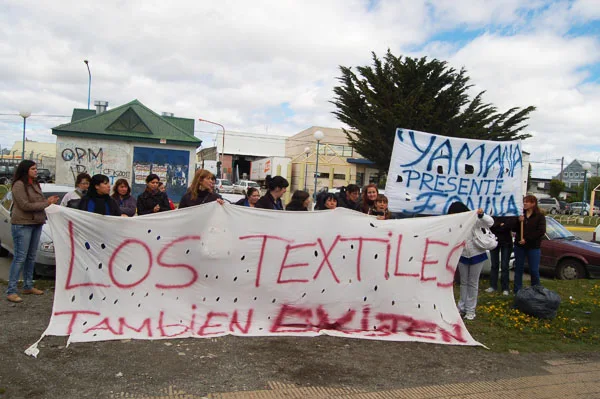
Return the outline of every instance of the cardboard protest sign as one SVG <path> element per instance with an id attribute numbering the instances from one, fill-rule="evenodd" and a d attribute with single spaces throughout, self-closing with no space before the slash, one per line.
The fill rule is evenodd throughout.
<path id="1" fill-rule="evenodd" d="M 392 211 L 419 214 L 439 215 L 446 214 L 449 206 L 454 202 L 459 201 L 465 204 L 471 209 L 483 208 L 485 213 L 501 216 L 519 216 L 523 193 L 521 180 L 523 163 L 520 141 L 505 141 L 501 142 L 453 138 L 404 129 L 397 129 L 395 138 L 385 191 L 389 199 L 389 206 Z"/>
<path id="2" fill-rule="evenodd" d="M 191 337 L 212 337 L 230 334 L 242 336 L 315 336 L 320 334 L 371 339 L 477 345 L 466 329 L 456 309 L 452 288 L 455 268 L 477 215 L 473 212 L 441 217 L 382 221 L 370 216 L 344 209 L 313 212 L 284 212 L 210 203 L 186 209 L 131 218 L 108 217 L 57 206 L 47 208 L 57 256 L 56 290 L 51 320 L 44 335 L 68 335 L 71 342 L 123 339 L 157 339 Z M 36 355 L 35 344 L 28 353 Z"/>

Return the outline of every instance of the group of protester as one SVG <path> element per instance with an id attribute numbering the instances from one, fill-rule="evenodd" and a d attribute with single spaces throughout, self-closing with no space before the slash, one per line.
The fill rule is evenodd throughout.
<path id="1" fill-rule="evenodd" d="M 59 196 L 44 197 L 37 179 L 37 165 L 33 161 L 23 160 L 16 169 L 12 187 L 13 203 L 11 210 L 11 228 L 14 244 L 14 257 L 10 269 L 7 299 L 12 302 L 22 302 L 22 298 L 17 294 L 17 280 L 23 270 L 23 294 L 40 295 L 44 292 L 33 287 L 34 263 L 43 225 L 46 219 L 45 208 L 58 202 Z M 501 290 L 508 296 L 508 263 L 513 247 L 512 233 L 516 233 L 514 241 L 515 265 L 514 292 L 521 290 L 525 257 L 529 264 L 532 285 L 539 284 L 540 243 L 545 231 L 545 219 L 537 204 L 536 196 L 526 196 L 524 200 L 524 215 L 518 217 L 503 217 L 493 218 L 485 214 L 481 208 L 477 210 L 478 218 L 473 231 L 485 227 L 491 228 L 498 238 L 498 246 L 490 252 L 492 268 L 489 292 L 497 291 L 498 273 L 501 269 Z M 62 205 L 102 215 L 129 217 L 167 211 L 176 209 L 166 193 L 166 189 L 156 174 L 147 175 L 145 191 L 135 199 L 131 193 L 131 188 L 127 180 L 121 178 L 114 183 L 112 195 L 110 179 L 101 173 L 93 176 L 83 173 L 77 176 L 75 190 L 63 196 Z M 320 192 L 316 199 L 315 210 L 331 210 L 341 207 L 375 216 L 380 220 L 391 219 L 387 198 L 379 192 L 376 184 L 369 184 L 361 190 L 356 184 L 349 184 L 336 195 L 327 191 Z M 472 235 L 467 241 L 458 266 L 460 274 L 460 296 L 458 308 L 462 316 L 470 320 L 474 319 L 478 293 L 478 283 L 483 263 L 487 258 L 487 252 L 476 246 Z M 248 188 L 245 197 L 238 201 L 236 205 L 273 210 L 306 211 L 310 210 L 311 200 L 308 191 L 296 190 L 288 204 L 283 205 L 282 198 L 290 184 L 281 176 L 268 176 L 266 180 L 267 192 L 263 195 L 255 188 Z M 225 203 L 220 195 L 214 192 L 215 177 L 209 170 L 199 169 L 195 174 L 191 184 L 179 203 L 179 209 L 211 202 Z M 449 213 L 469 211 L 465 204 L 457 202 L 450 206 Z"/>

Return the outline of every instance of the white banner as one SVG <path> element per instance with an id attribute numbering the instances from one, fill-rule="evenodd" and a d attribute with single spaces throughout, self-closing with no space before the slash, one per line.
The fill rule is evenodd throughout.
<path id="1" fill-rule="evenodd" d="M 381 221 L 369 216 L 344 209 L 314 212 L 283 212 L 212 203 L 180 210 L 132 218 L 107 217 L 53 205 L 47 209 L 57 257 L 56 289 L 51 320 L 44 335 L 69 335 L 69 342 L 121 339 L 157 339 L 191 337 L 212 337 L 230 334 L 241 336 L 315 336 L 320 334 L 382 340 L 431 342 L 447 344 L 478 345 L 465 328 L 456 308 L 453 293 L 454 272 L 466 239 L 476 219 L 475 212 L 439 217 Z"/>
<path id="2" fill-rule="evenodd" d="M 450 204 L 456 201 L 462 202 L 472 209 L 483 208 L 486 213 L 501 216 L 519 216 L 522 200 L 522 169 L 523 165 L 520 141 L 507 141 L 501 142 L 453 138 L 404 129 L 397 129 L 395 138 L 385 191 L 391 211 L 399 212 L 435 215 L 446 214 Z"/>

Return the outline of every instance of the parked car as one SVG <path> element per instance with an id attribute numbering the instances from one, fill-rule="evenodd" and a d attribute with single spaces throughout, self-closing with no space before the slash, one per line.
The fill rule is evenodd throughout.
<path id="1" fill-rule="evenodd" d="M 43 276 L 54 276 L 56 267 L 54 246 L 49 225 L 46 223 L 43 227 L 39 246 L 37 250 L 35 269 L 35 274 Z M 11 231 L 10 212 L 10 208 L 12 204 L 12 192 L 8 191 L 0 203 L 0 256 L 5 256 L 9 253 L 14 253 L 14 245 Z M 50 184 L 41 184 L 43 194 L 47 197 L 54 195 L 58 195 L 61 200 L 65 194 L 74 190 L 73 187 Z"/>
<path id="2" fill-rule="evenodd" d="M 593 242 L 586 241 L 574 235 L 557 221 L 551 218 L 546 218 L 546 234 L 541 244 L 541 252 L 540 271 L 550 272 L 560 279 L 600 278 L 600 244 Z"/>
<path id="3" fill-rule="evenodd" d="M 246 197 L 243 195 L 236 194 L 232 194 L 224 193 L 226 194 L 221 194 L 222 199 L 228 202 L 229 203 L 234 204 L 238 201 Z"/>
<path id="4" fill-rule="evenodd" d="M 216 193 L 233 193 L 233 184 L 227 179 L 216 179 L 215 185 L 215 189 Z"/>
<path id="5" fill-rule="evenodd" d="M 260 191 L 260 185 L 257 183 L 253 181 L 247 180 L 240 180 L 239 182 L 233 185 L 233 193 L 237 194 L 241 194 L 245 195 L 248 188 L 252 187 L 256 188 Z"/>
<path id="6" fill-rule="evenodd" d="M 48 169 L 42 168 L 38 168 L 38 173 L 37 178 L 38 182 L 43 183 L 49 183 L 53 182 L 54 178 L 50 170 Z"/>
<path id="7" fill-rule="evenodd" d="M 0 185 L 6 185 L 11 183 L 12 181 L 13 175 L 14 177 L 15 166 L 11 165 L 0 165 Z"/>
<path id="8" fill-rule="evenodd" d="M 559 200 L 560 208 L 560 213 L 563 214 L 569 214 L 570 208 L 570 204 L 565 201 L 563 201 Z"/>
<path id="9" fill-rule="evenodd" d="M 572 204 L 571 202 L 570 214 L 577 215 L 581 215 L 586 216 L 590 215 L 590 205 L 586 203 L 582 202 L 573 202 Z"/>
<path id="10" fill-rule="evenodd" d="M 539 208 L 550 214 L 556 214 L 560 212 L 561 207 L 559 201 L 555 198 L 541 198 L 538 200 L 538 204 Z"/>

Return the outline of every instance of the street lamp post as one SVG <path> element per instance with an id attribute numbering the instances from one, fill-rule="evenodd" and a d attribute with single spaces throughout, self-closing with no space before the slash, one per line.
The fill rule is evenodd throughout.
<path id="1" fill-rule="evenodd" d="M 587 194 L 586 196 L 587 190 L 587 174 L 588 172 L 591 168 L 591 164 L 587 162 L 582 165 L 582 167 L 584 170 L 584 177 L 583 198 L 583 204 L 581 212 L 581 215 L 583 215 L 585 209 L 583 208 L 587 208 L 586 204 L 588 203 L 586 202 Z M 590 214 L 593 214 L 593 205 L 591 205 L 590 212 Z"/>
<path id="2" fill-rule="evenodd" d="M 23 138 L 22 147 L 22 158 L 20 159 L 24 160 L 25 158 L 25 150 L 26 130 L 26 119 L 31 116 L 31 111 L 21 110 L 19 113 L 20 115 L 23 119 L 23 135 L 22 140 Z"/>
<path id="3" fill-rule="evenodd" d="M 88 60 L 84 60 L 84 62 L 86 65 L 88 72 L 89 77 L 88 86 L 88 103 L 87 108 L 89 111 L 90 107 L 91 91 L 91 72 L 89 66 L 89 62 Z"/>
<path id="4" fill-rule="evenodd" d="M 215 122 L 210 121 L 205 119 L 199 118 L 198 120 L 201 122 L 205 122 L 211 124 L 216 125 L 221 127 L 223 132 L 222 144 L 222 148 L 221 152 L 220 161 L 221 166 L 220 167 L 220 177 L 222 180 L 223 176 L 223 171 L 224 153 L 225 133 L 225 129 L 223 125 Z"/>
<path id="5" fill-rule="evenodd" d="M 310 147 L 305 147 L 304 152 L 306 156 L 305 161 L 305 167 L 304 186 L 304 191 L 307 191 L 307 162 L 309 155 L 310 151 Z"/>
<path id="6" fill-rule="evenodd" d="M 324 134 L 322 131 L 318 130 L 316 131 L 315 131 L 313 135 L 317 142 L 316 161 L 314 180 L 314 188 L 313 199 L 313 203 L 316 203 L 317 185 L 318 172 L 319 154 L 320 141 L 324 138 Z"/>

